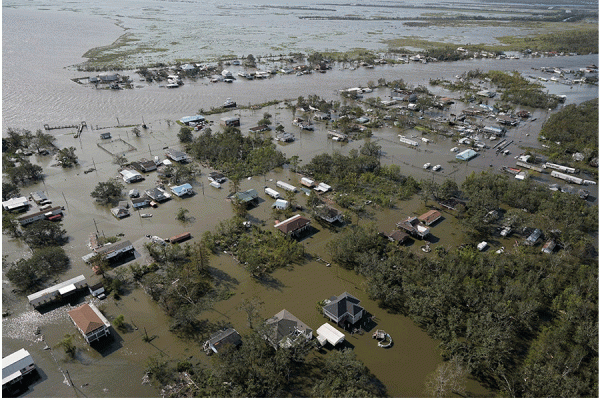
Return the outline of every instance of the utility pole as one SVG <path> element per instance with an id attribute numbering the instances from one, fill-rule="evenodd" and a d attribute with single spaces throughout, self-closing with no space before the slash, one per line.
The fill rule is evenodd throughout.
<path id="1" fill-rule="evenodd" d="M 95 219 L 93 219 L 93 223 L 94 222 L 97 234 L 99 234 L 99 233 Z"/>
<path id="2" fill-rule="evenodd" d="M 67 209 L 69 209 L 68 203 L 64 194 L 64 192 L 61 192 L 62 195 L 64 199 L 67 206 Z"/>

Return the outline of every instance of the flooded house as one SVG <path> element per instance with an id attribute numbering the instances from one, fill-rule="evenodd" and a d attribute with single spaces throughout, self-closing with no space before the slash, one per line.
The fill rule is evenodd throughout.
<path id="1" fill-rule="evenodd" d="M 35 192 L 31 192 L 30 194 L 31 198 L 36 204 L 40 205 L 45 203 L 48 201 L 48 197 L 46 195 L 43 191 L 37 191 Z"/>
<path id="2" fill-rule="evenodd" d="M 170 199 L 171 195 L 167 193 L 162 189 L 158 187 L 153 188 L 145 190 L 145 194 L 151 199 L 157 202 L 163 202 L 169 199 Z"/>
<path id="3" fill-rule="evenodd" d="M 284 309 L 265 321 L 265 331 L 264 338 L 276 349 L 280 347 L 288 348 L 300 340 L 311 340 L 313 336 L 313 332 L 311 328 L 288 311 Z"/>
<path id="4" fill-rule="evenodd" d="M 101 338 L 106 337 L 110 334 L 110 324 L 97 307 L 92 304 L 85 304 L 68 312 L 69 316 L 88 344 L 101 339 Z"/>
<path id="5" fill-rule="evenodd" d="M 231 117 L 223 117 L 220 122 L 221 126 L 228 127 L 236 127 L 240 126 L 240 118 L 238 117 L 233 116 Z"/>
<path id="6" fill-rule="evenodd" d="M 171 160 L 177 162 L 187 162 L 191 161 L 191 158 L 184 152 L 169 148 L 165 150 L 165 155 Z"/>
<path id="7" fill-rule="evenodd" d="M 525 244 L 530 245 L 534 245 L 542 235 L 542 233 L 540 229 L 536 228 L 527 238 L 525 242 Z"/>
<path id="8" fill-rule="evenodd" d="M 11 388 L 14 385 L 22 381 L 23 377 L 27 376 L 36 370 L 36 366 L 32 357 L 28 351 L 23 348 L 7 356 L 2 358 L 2 382 L 3 398 L 4 396 L 4 391 Z"/>
<path id="9" fill-rule="evenodd" d="M 329 223 L 342 222 L 343 218 L 342 214 L 336 209 L 325 204 L 320 204 L 322 205 L 317 206 L 315 211 L 318 218 L 320 218 Z"/>
<path id="10" fill-rule="evenodd" d="M 28 209 L 29 207 L 29 200 L 25 197 L 19 197 L 15 198 L 12 198 L 8 200 L 2 202 L 2 206 L 4 210 L 9 211 L 24 211 Z"/>
<path id="11" fill-rule="evenodd" d="M 363 316 L 364 312 L 364 308 L 360 304 L 360 300 L 347 292 L 345 292 L 338 296 L 333 296 L 329 299 L 327 304 L 323 308 L 324 316 L 328 318 L 332 321 L 345 328 L 353 325 L 359 322 Z"/>
<path id="12" fill-rule="evenodd" d="M 129 240 L 119 242 L 112 244 L 103 246 L 94 250 L 96 254 L 102 255 L 104 259 L 109 260 L 109 261 L 118 258 L 127 254 L 134 251 L 134 248 L 132 244 Z"/>
<path id="13" fill-rule="evenodd" d="M 132 183 L 144 180 L 144 178 L 139 172 L 132 170 L 124 169 L 120 171 L 120 173 L 124 182 L 128 183 Z"/>
<path id="14" fill-rule="evenodd" d="M 126 217 L 130 215 L 130 212 L 127 207 L 119 206 L 112 208 L 111 211 L 112 215 L 118 219 L 121 219 Z"/>
<path id="15" fill-rule="evenodd" d="M 145 173 L 157 170 L 157 166 L 155 162 L 153 160 L 141 159 L 141 160 L 133 162 L 131 162 L 131 166 L 138 171 L 142 173 Z"/>
<path id="16" fill-rule="evenodd" d="M 240 334 L 236 330 L 232 328 L 228 328 L 220 331 L 214 334 L 205 342 L 203 346 L 203 350 L 208 353 L 212 352 L 217 353 L 227 347 L 232 347 L 236 348 L 242 344 L 242 339 Z"/>
<path id="17" fill-rule="evenodd" d="M 205 117 L 201 115 L 196 115 L 192 116 L 186 116 L 181 118 L 180 121 L 182 123 L 189 126 L 196 126 L 196 125 L 204 122 L 205 121 Z"/>
<path id="18" fill-rule="evenodd" d="M 187 183 L 184 184 L 170 187 L 171 192 L 175 195 L 179 197 L 182 197 L 191 195 L 194 193 L 191 184 Z"/>
<path id="19" fill-rule="evenodd" d="M 83 274 L 39 291 L 27 296 L 29 304 L 36 308 L 58 300 L 62 299 L 88 287 L 88 284 Z"/>
<path id="20" fill-rule="evenodd" d="M 64 207 L 58 206 L 52 207 L 43 211 L 31 212 L 20 217 L 16 220 L 22 225 L 26 225 L 32 223 L 36 221 L 45 219 L 49 219 L 57 215 L 62 214 L 63 208 Z"/>
<path id="21" fill-rule="evenodd" d="M 402 244 L 410 238 L 410 235 L 404 231 L 400 230 L 394 230 L 387 234 L 383 233 L 384 236 L 390 241 L 398 244 Z"/>
<path id="22" fill-rule="evenodd" d="M 132 206 L 135 210 L 150 206 L 150 198 L 149 198 L 145 196 L 144 197 L 134 198 L 131 199 Z"/>
<path id="23" fill-rule="evenodd" d="M 255 206 L 258 205 L 259 199 L 258 192 L 254 189 L 250 189 L 243 192 L 239 192 L 234 195 L 237 200 L 238 201 L 242 204 L 248 205 L 247 204 Z"/>
<path id="24" fill-rule="evenodd" d="M 456 155 L 456 159 L 458 159 L 464 161 L 468 161 L 477 156 L 477 152 L 471 149 L 468 149 L 461 152 Z"/>
<path id="25" fill-rule="evenodd" d="M 271 207 L 274 208 L 281 210 L 284 210 L 290 207 L 290 205 L 289 201 L 282 199 L 277 199 L 272 205 Z"/>
<path id="26" fill-rule="evenodd" d="M 404 220 L 397 223 L 396 226 L 400 229 L 405 231 L 412 236 L 417 237 L 423 239 L 429 235 L 430 231 L 428 227 L 420 223 L 417 217 L 409 217 Z"/>
<path id="27" fill-rule="evenodd" d="M 210 172 L 208 176 L 209 181 L 219 183 L 224 183 L 226 180 L 226 178 L 222 173 L 218 172 Z"/>
<path id="28" fill-rule="evenodd" d="M 310 220 L 298 214 L 281 222 L 276 223 L 274 226 L 276 228 L 286 236 L 297 237 L 303 232 L 310 228 Z"/>
<path id="29" fill-rule="evenodd" d="M 434 223 L 439 220 L 442 216 L 442 215 L 439 211 L 435 210 L 431 210 L 427 212 L 418 217 L 418 220 L 422 223 L 428 226 L 432 225 Z"/>

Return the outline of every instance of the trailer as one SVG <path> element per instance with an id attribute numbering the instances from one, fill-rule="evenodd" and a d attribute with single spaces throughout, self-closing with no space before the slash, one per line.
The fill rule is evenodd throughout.
<path id="1" fill-rule="evenodd" d="M 569 167 L 552 163 L 548 163 L 548 162 L 545 164 L 546 168 L 549 168 L 563 172 L 570 173 L 576 173 L 576 169 L 574 168 Z"/>
<path id="2" fill-rule="evenodd" d="M 277 181 L 276 184 L 276 186 L 281 188 L 287 191 L 293 192 L 297 192 L 297 188 L 294 186 L 282 181 Z"/>
<path id="3" fill-rule="evenodd" d="M 552 171 L 550 176 L 560 179 L 564 180 L 568 182 L 575 183 L 580 185 L 583 183 L 583 179 L 556 171 Z"/>
<path id="4" fill-rule="evenodd" d="M 281 197 L 279 193 L 276 190 L 266 187 L 264 189 L 265 194 L 266 194 L 275 199 L 279 199 Z"/>
<path id="5" fill-rule="evenodd" d="M 524 162 L 520 161 L 517 161 L 516 164 L 517 166 L 521 166 L 538 172 L 543 172 L 543 168 Z"/>
<path id="6" fill-rule="evenodd" d="M 306 177 L 302 177 L 300 181 L 302 185 L 306 186 L 310 188 L 314 186 L 315 186 L 315 182 L 312 180 Z"/>
<path id="7" fill-rule="evenodd" d="M 190 232 L 187 232 L 180 234 L 170 237 L 168 241 L 172 244 L 184 241 L 190 238 L 191 238 L 191 236 Z"/>

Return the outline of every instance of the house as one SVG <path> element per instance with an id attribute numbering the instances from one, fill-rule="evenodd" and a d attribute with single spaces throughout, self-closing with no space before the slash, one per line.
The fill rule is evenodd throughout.
<path id="1" fill-rule="evenodd" d="M 134 252 L 134 248 L 129 240 L 125 240 L 127 241 L 119 242 L 112 244 L 103 246 L 94 250 L 96 254 L 102 255 L 104 259 L 109 260 L 117 258 L 130 252 Z"/>
<path id="2" fill-rule="evenodd" d="M 2 359 L 2 389 L 3 391 L 13 385 L 21 381 L 23 377 L 35 371 L 36 367 L 33 359 L 28 351 L 23 348 L 7 356 Z"/>
<path id="3" fill-rule="evenodd" d="M 100 133 L 100 139 L 104 140 L 105 139 L 110 139 L 111 137 L 111 133 L 109 132 L 102 132 L 104 133 Z"/>
<path id="4" fill-rule="evenodd" d="M 20 197 L 16 198 L 12 198 L 6 201 L 3 201 L 2 204 L 3 209 L 7 211 L 23 211 L 29 208 L 29 202 L 27 198 L 25 197 Z"/>
<path id="5" fill-rule="evenodd" d="M 322 219 L 329 223 L 342 222 L 343 218 L 342 214 L 336 209 L 325 204 L 320 204 L 322 205 L 317 206 L 315 211 L 317 216 Z"/>
<path id="6" fill-rule="evenodd" d="M 324 315 L 339 325 L 344 326 L 353 325 L 360 321 L 364 312 L 364 308 L 360 304 L 360 300 L 353 296 L 347 292 L 345 292 L 338 296 L 332 296 L 329 301 L 323 308 Z"/>
<path id="7" fill-rule="evenodd" d="M 290 205 L 289 201 L 282 199 L 278 199 L 273 203 L 272 208 L 276 208 L 278 209 L 283 210 L 287 209 Z"/>
<path id="8" fill-rule="evenodd" d="M 113 82 L 118 80 L 119 79 L 119 75 L 115 73 L 110 73 L 106 72 L 108 73 L 103 73 L 98 75 L 99 80 L 103 82 Z"/>
<path id="9" fill-rule="evenodd" d="M 157 170 L 157 166 L 155 162 L 151 160 L 143 159 L 139 160 L 141 161 L 131 162 L 131 166 L 137 170 L 143 173 L 151 172 L 152 171 Z"/>
<path id="10" fill-rule="evenodd" d="M 91 295 L 100 299 L 104 299 L 106 297 L 105 290 L 105 289 L 102 282 L 100 281 L 92 285 L 89 285 L 88 288 L 90 292 Z"/>
<path id="11" fill-rule="evenodd" d="M 187 183 L 181 185 L 170 187 L 172 193 L 179 197 L 182 197 L 187 195 L 191 195 L 194 193 L 191 184 Z"/>
<path id="12" fill-rule="evenodd" d="M 335 141 L 347 141 L 348 139 L 348 135 L 345 134 L 337 131 L 331 130 L 329 130 L 327 134 L 328 134 L 328 137 Z"/>
<path id="13" fill-rule="evenodd" d="M 282 133 L 276 135 L 275 140 L 282 142 L 293 142 L 295 139 L 295 137 L 293 133 L 282 132 Z"/>
<path id="14" fill-rule="evenodd" d="M 157 187 L 154 188 L 145 190 L 145 194 L 151 199 L 158 202 L 162 202 L 167 200 L 170 199 L 171 195 L 167 193 L 162 189 Z"/>
<path id="15" fill-rule="evenodd" d="M 491 126 L 486 126 L 483 128 L 483 132 L 491 134 L 497 136 L 503 136 L 505 132 L 505 129 L 501 127 Z"/>
<path id="16" fill-rule="evenodd" d="M 257 191 L 254 189 L 250 189 L 243 192 L 239 192 L 235 194 L 235 198 L 242 204 L 251 204 L 255 206 L 258 204 L 259 199 Z"/>
<path id="17" fill-rule="evenodd" d="M 322 347 L 324 345 L 329 342 L 334 348 L 337 344 L 342 343 L 345 339 L 345 335 L 341 332 L 328 323 L 326 323 L 317 329 L 317 340 Z"/>
<path id="18" fill-rule="evenodd" d="M 138 209 L 149 206 L 150 204 L 150 200 L 149 198 L 144 196 L 144 197 L 135 198 L 131 199 L 132 207 L 137 210 Z"/>
<path id="19" fill-rule="evenodd" d="M 536 228 L 527 238 L 525 242 L 525 244 L 530 245 L 534 245 L 541 236 L 542 234 L 541 230 Z"/>
<path id="20" fill-rule="evenodd" d="M 226 177 L 221 173 L 217 172 L 211 172 L 210 174 L 209 172 L 208 178 L 211 182 L 222 183 L 226 181 Z"/>
<path id="21" fill-rule="evenodd" d="M 87 343 L 90 343 L 109 335 L 110 331 L 109 330 L 110 324 L 106 318 L 102 314 L 93 304 L 85 304 L 68 312 L 68 314 L 71 319 L 83 336 Z"/>
<path id="22" fill-rule="evenodd" d="M 453 198 L 442 201 L 438 203 L 440 204 L 440 205 L 451 210 L 456 211 L 458 206 L 466 207 L 466 203 L 463 201 Z"/>
<path id="23" fill-rule="evenodd" d="M 496 117 L 496 121 L 497 121 L 501 124 L 505 125 L 514 126 L 518 124 L 518 121 L 511 117 L 507 115 L 499 115 Z"/>
<path id="24" fill-rule="evenodd" d="M 45 202 L 47 202 L 48 198 L 44 193 L 43 191 L 37 191 L 35 192 L 31 192 L 30 195 L 32 200 L 37 204 L 41 204 Z"/>
<path id="25" fill-rule="evenodd" d="M 456 155 L 456 158 L 463 161 L 468 161 L 476 156 L 477 156 L 477 152 L 471 149 L 468 149 L 461 152 Z"/>
<path id="26" fill-rule="evenodd" d="M 405 231 L 409 234 L 416 237 L 423 239 L 430 233 L 429 228 L 428 228 L 420 223 L 417 217 L 409 217 L 404 220 L 397 223 L 397 227 Z"/>
<path id="27" fill-rule="evenodd" d="M 399 244 L 401 244 L 408 240 L 410 236 L 405 232 L 401 230 L 394 230 L 388 234 L 384 234 L 391 242 L 395 242 Z"/>
<path id="28" fill-rule="evenodd" d="M 364 116 L 357 118 L 356 121 L 361 124 L 364 124 L 369 122 L 371 120 L 367 117 Z"/>
<path id="29" fill-rule="evenodd" d="M 431 210 L 427 212 L 418 217 L 418 220 L 422 223 L 428 226 L 429 226 L 441 218 L 442 216 L 440 212 L 436 210 Z"/>
<path id="30" fill-rule="evenodd" d="M 144 178 L 139 172 L 131 170 L 125 169 L 120 171 L 120 175 L 121 174 L 123 179 L 126 183 L 130 183 L 137 182 L 143 180 L 144 180 Z"/>
<path id="31" fill-rule="evenodd" d="M 551 254 L 556 246 L 556 244 L 553 240 L 549 240 L 551 241 L 546 242 L 542 248 L 542 252 L 547 254 Z"/>
<path id="32" fill-rule="evenodd" d="M 235 127 L 240 126 L 240 118 L 238 117 L 233 116 L 231 117 L 225 117 L 221 118 L 221 120 L 220 124 L 225 127 Z"/>
<path id="33" fill-rule="evenodd" d="M 287 348 L 292 346 L 296 342 L 301 339 L 308 340 L 312 339 L 313 333 L 312 329 L 288 311 L 283 309 L 265 322 L 265 339 L 276 349 L 279 347 Z"/>
<path id="34" fill-rule="evenodd" d="M 74 293 L 79 290 L 87 287 L 88 285 L 84 275 L 80 275 L 76 277 L 39 291 L 27 296 L 30 305 L 31 305 L 35 308 L 44 305 L 60 298 Z"/>
<path id="35" fill-rule="evenodd" d="M 57 207 L 52 207 L 43 211 L 28 213 L 16 219 L 22 225 L 26 225 L 33 222 L 40 220 L 46 219 L 55 215 L 62 214 L 63 207 L 59 206 L 55 206 Z"/>
<path id="36" fill-rule="evenodd" d="M 112 207 L 111 212 L 116 218 L 121 219 L 130 215 L 130 213 L 128 209 L 124 207 L 120 206 L 114 208 L 113 209 Z"/>
<path id="37" fill-rule="evenodd" d="M 188 162 L 192 159 L 184 152 L 175 150 L 176 149 L 173 149 L 169 148 L 165 150 L 165 155 L 170 159 L 177 162 Z"/>
<path id="38" fill-rule="evenodd" d="M 217 353 L 225 348 L 230 346 L 234 347 L 238 347 L 242 342 L 241 337 L 237 331 L 233 328 L 229 328 L 220 331 L 212 335 L 209 340 L 204 343 L 203 350 L 206 352 L 213 351 L 211 352 Z"/>
<path id="39" fill-rule="evenodd" d="M 310 220 L 304 217 L 299 214 L 285 220 L 274 225 L 274 227 L 280 230 L 284 234 L 291 237 L 297 236 L 310 227 Z"/>

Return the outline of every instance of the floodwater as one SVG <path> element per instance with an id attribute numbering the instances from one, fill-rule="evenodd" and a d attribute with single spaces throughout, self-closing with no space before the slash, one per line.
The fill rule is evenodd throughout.
<path id="1" fill-rule="evenodd" d="M 533 67 L 556 66 L 574 69 L 597 62 L 597 55 L 550 59 L 482 60 L 443 64 L 414 64 L 355 71 L 335 69 L 324 74 L 301 76 L 276 76 L 268 80 L 210 84 L 206 79 L 187 83 L 174 91 L 141 81 L 132 73 L 137 88 L 123 91 L 94 90 L 69 80 L 82 74 L 63 67 L 80 62 L 82 53 L 93 46 L 109 44 L 124 32 L 110 21 L 83 11 L 74 12 L 32 2 L 37 8 L 8 8 L 9 2 L 3 2 L 3 132 L 9 127 L 39 130 L 44 124 L 63 125 L 86 121 L 89 127 L 107 127 L 116 141 L 105 148 L 116 153 L 125 150 L 125 142 L 135 149 L 124 154 L 130 161 L 164 155 L 164 147 L 178 147 L 178 125 L 166 122 L 220 105 L 229 96 L 242 105 L 316 94 L 328 100 L 340 100 L 336 91 L 383 78 L 389 81 L 401 78 L 416 86 L 436 77 L 450 77 L 475 68 L 528 71 Z M 41 380 L 32 386 L 26 397 L 158 397 L 157 389 L 141 383 L 146 357 L 163 353 L 172 358 L 192 356 L 194 361 L 205 360 L 198 344 L 181 341 L 168 331 L 168 321 L 158 306 L 139 288 L 131 288 L 118 302 L 111 299 L 98 302 L 110 320 L 121 314 L 138 330 L 118 335 L 106 349 L 90 349 L 77 334 L 78 360 L 66 361 L 59 350 L 43 350 L 45 344 L 33 332 L 39 326 L 47 344 L 54 347 L 65 333 L 77 333 L 66 313 L 68 305 L 43 314 L 31 310 L 24 296 L 15 295 L 3 279 L 3 309 L 12 313 L 2 321 L 3 356 L 23 347 L 30 351 L 41 372 Z M 228 255 L 218 255 L 210 263 L 227 274 L 234 284 L 234 296 L 200 317 L 228 321 L 242 333 L 245 329 L 245 317 L 236 307 L 243 299 L 258 296 L 264 301 L 263 317 L 268 318 L 284 307 L 316 330 L 326 320 L 315 311 L 315 302 L 348 291 L 360 298 L 367 311 L 377 316 L 378 327 L 391 334 L 395 343 L 390 350 L 379 349 L 369 335 L 346 336 L 358 356 L 386 386 L 391 397 L 423 396 L 425 378 L 442 362 L 436 342 L 405 317 L 388 314 L 367 298 L 362 278 L 349 271 L 312 262 L 275 272 L 270 286 L 253 281 Z M 166 237 L 190 230 L 195 239 L 232 215 L 227 182 L 221 190 L 207 186 L 207 167 L 193 184 L 196 195 L 185 199 L 175 198 L 150 211 L 154 217 L 143 219 L 135 214 L 120 221 L 113 218 L 107 207 L 96 205 L 89 194 L 97 183 L 117 175 L 117 166 L 112 163 L 112 155 L 97 146 L 99 132 L 88 128 L 78 140 L 67 130 L 53 130 L 58 147 L 74 146 L 81 165 L 68 171 L 54 166 L 50 157 L 33 157 L 44 169 L 46 181 L 24 189 L 23 193 L 44 189 L 53 203 L 66 206 L 63 224 L 70 238 L 65 248 L 72 261 L 71 269 L 57 279 L 61 281 L 82 274 L 92 276 L 81 257 L 90 252 L 86 242 L 91 232 L 112 236 L 121 233 L 139 249 L 146 234 Z M 460 182 L 468 173 L 502 165 L 505 161 L 490 150 L 468 163 L 455 164 L 449 139 L 434 136 L 434 143 L 413 150 L 398 143 L 396 128 L 383 128 L 371 138 L 383 147 L 382 163 L 400 165 L 404 173 L 441 182 L 448 177 Z M 291 125 L 292 113 L 279 105 L 260 110 L 229 111 L 241 117 L 243 133 L 268 111 L 290 131 L 296 133 L 297 142 L 278 146 L 287 156 L 298 155 L 304 164 L 321 152 L 340 151 L 343 155 L 363 144 L 363 140 L 341 145 L 325 138 L 326 125 L 318 124 L 316 132 L 301 132 Z M 272 228 L 271 199 L 263 194 L 263 187 L 281 179 L 297 185 L 299 177 L 285 168 L 241 181 L 241 190 L 256 188 L 262 200 L 258 207 L 250 211 L 251 219 Z M 373 216 L 359 223 L 375 222 L 382 231 L 391 231 L 396 220 L 425 211 L 423 203 L 416 197 L 392 210 L 371 209 Z M 456 246 L 463 241 L 450 214 L 444 213 L 445 219 L 433 228 L 433 245 Z M 568 102 L 578 103 L 598 96 L 596 87 L 547 84 L 550 91 L 568 95 Z M 537 123 L 528 122 L 510 132 L 519 143 L 536 144 L 535 135 L 548 113 L 536 110 Z M 319 232 L 302 242 L 309 253 L 328 259 L 324 246 L 333 236 L 327 229 L 317 226 Z M 29 249 L 3 235 L 2 252 L 10 262 L 26 255 Z M 114 125 L 140 124 L 143 119 L 151 128 L 134 138 L 129 128 L 118 128 Z M 154 186 L 155 173 L 149 173 L 145 181 L 127 186 L 143 190 Z M 190 222 L 183 224 L 174 218 L 180 206 L 189 210 Z M 469 388 L 475 396 L 486 397 L 489 392 L 472 381 Z M 421 167 L 426 162 L 443 165 L 439 173 L 426 172 Z M 149 345 L 141 340 L 143 329 L 156 338 Z M 75 387 L 66 386 L 63 371 L 68 370 Z M 382 89 L 373 94 L 383 98 L 390 94 Z M 220 115 L 209 116 L 217 128 Z M 70 3 L 74 11 L 84 3 Z M 92 166 L 97 170 L 87 174 L 82 173 Z M 303 204 L 302 193 L 295 196 Z M 416 130 L 409 135 L 421 136 Z"/>

